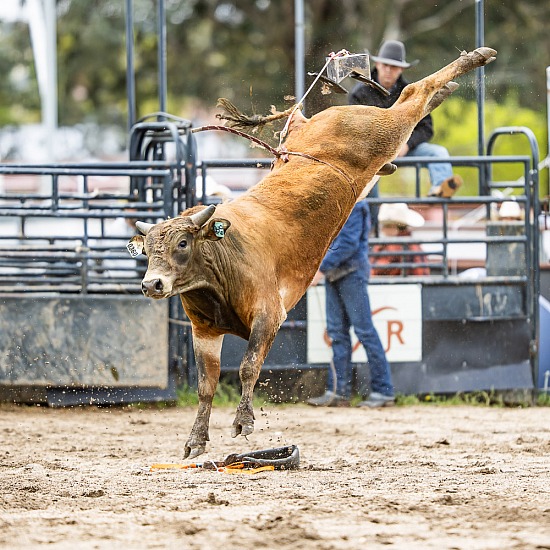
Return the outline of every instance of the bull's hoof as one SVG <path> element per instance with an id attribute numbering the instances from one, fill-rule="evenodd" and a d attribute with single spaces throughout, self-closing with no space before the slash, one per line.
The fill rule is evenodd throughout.
<path id="1" fill-rule="evenodd" d="M 491 48 L 487 47 L 480 47 L 472 52 L 474 56 L 481 56 L 484 61 L 480 65 L 485 65 L 495 60 L 496 58 L 497 51 Z"/>
<path id="2" fill-rule="evenodd" d="M 232 425 L 231 435 L 233 438 L 238 435 L 247 436 L 254 432 L 254 414 L 252 408 L 247 404 L 240 404 L 236 412 L 235 418 Z"/>
<path id="3" fill-rule="evenodd" d="M 459 86 L 456 82 L 450 81 L 437 92 L 430 101 L 428 105 L 427 112 L 430 112 L 437 107 L 459 87 Z"/>
<path id="4" fill-rule="evenodd" d="M 252 434 L 254 430 L 254 423 L 246 424 L 235 423 L 232 425 L 231 436 L 234 438 L 239 435 L 246 436 Z"/>
<path id="5" fill-rule="evenodd" d="M 192 459 L 204 453 L 206 448 L 206 443 L 202 443 L 192 442 L 188 441 L 184 448 L 184 459 Z"/>
<path id="6" fill-rule="evenodd" d="M 449 95 L 455 91 L 459 86 L 459 84 L 453 81 L 449 81 L 444 87 L 448 92 Z"/>
<path id="7" fill-rule="evenodd" d="M 392 174 L 397 170 L 397 166 L 395 164 L 391 163 L 385 163 L 377 173 L 377 175 L 383 176 Z"/>

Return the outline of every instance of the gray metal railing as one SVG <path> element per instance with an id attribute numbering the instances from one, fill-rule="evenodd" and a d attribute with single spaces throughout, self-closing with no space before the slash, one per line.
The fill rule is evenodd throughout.
<path id="1" fill-rule="evenodd" d="M 0 165 L 0 178 L 39 178 L 38 187 L 30 192 L 0 192 L 0 293 L 43 292 L 82 294 L 109 293 L 138 293 L 147 262 L 130 258 L 125 249 L 128 238 L 135 233 L 131 222 L 136 219 L 153 222 L 171 216 L 196 203 L 195 185 L 196 175 L 202 176 L 202 201 L 207 203 L 206 176 L 218 169 L 268 169 L 272 160 L 264 158 L 194 162 L 195 145 L 186 125 L 156 122 L 149 124 L 139 122 L 133 133 L 132 160 L 124 163 L 102 163 L 23 165 Z M 461 280 L 451 269 L 449 247 L 464 244 L 491 246 L 519 245 L 523 249 L 526 270 L 512 275 L 486 274 L 481 284 L 515 285 L 525 297 L 525 309 L 520 316 L 529 322 L 536 343 L 538 301 L 538 229 L 536 223 L 538 204 L 538 175 L 533 159 L 527 156 L 454 157 L 440 161 L 477 170 L 479 183 L 478 196 L 445 199 L 421 197 L 420 173 L 427 163 L 440 162 L 432 158 L 397 159 L 396 164 L 415 170 L 415 196 L 367 198 L 370 203 L 407 202 L 411 206 L 439 211 L 440 224 L 437 236 L 419 233 L 404 242 L 424 246 L 426 259 L 420 265 L 431 268 L 427 276 L 372 277 L 371 284 L 420 283 L 424 285 L 472 285 L 480 282 Z M 510 198 L 491 194 L 500 188 L 510 188 L 519 193 L 513 197 L 526 213 L 521 233 L 510 235 L 492 235 L 479 231 L 474 237 L 453 226 L 452 216 L 457 208 L 478 209 L 483 213 L 482 228 L 488 223 L 493 205 L 498 205 Z M 170 299 L 170 358 L 178 363 L 178 372 L 188 371 L 193 363 L 191 337 L 179 300 Z M 517 182 L 493 182 L 491 168 L 495 164 L 520 166 L 524 176 Z M 180 140 L 183 136 L 188 141 L 176 143 L 176 159 L 170 162 L 164 159 L 163 144 L 173 139 Z M 408 254 L 404 252 L 402 260 L 393 266 L 404 270 L 419 264 L 408 260 Z M 371 244 L 396 242 L 403 243 L 403 239 L 382 239 L 373 236 Z"/>
<path id="2" fill-rule="evenodd" d="M 144 270 L 144 262 L 130 258 L 125 248 L 128 238 L 135 233 L 133 222 L 136 218 L 151 220 L 162 219 L 173 213 L 173 205 L 166 198 L 165 188 L 172 189 L 173 168 L 164 163 L 143 163 L 88 164 L 64 166 L 54 165 L 0 165 L 0 177 L 10 177 L 17 187 L 17 178 L 38 177 L 38 189 L 31 193 L 15 192 L 0 192 L 0 292 L 123 293 L 139 292 L 139 283 Z M 129 180 L 137 176 L 145 181 L 141 195 L 130 191 Z M 117 191 L 100 189 L 107 182 L 121 190 Z"/>

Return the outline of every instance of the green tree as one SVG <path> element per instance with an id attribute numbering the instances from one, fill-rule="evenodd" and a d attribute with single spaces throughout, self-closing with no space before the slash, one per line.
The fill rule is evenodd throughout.
<path id="1" fill-rule="evenodd" d="M 246 112 L 266 113 L 272 104 L 280 108 L 287 106 L 284 98 L 294 93 L 294 2 L 290 0 L 166 0 L 167 36 L 168 110 L 177 115 L 191 117 L 214 107 L 218 97 L 228 97 Z M 475 0 L 452 0 L 437 3 L 423 0 L 305 0 L 306 20 L 306 71 L 319 71 L 327 53 L 345 48 L 353 52 L 376 51 L 383 39 L 396 38 L 404 40 L 411 58 L 420 58 L 420 64 L 406 73 L 413 81 L 437 69 L 454 58 L 460 50 L 475 47 Z M 126 89 L 125 0 L 58 0 L 59 124 L 72 124 L 90 120 L 126 126 L 127 110 Z M 485 42 L 499 51 L 498 60 L 485 70 L 487 99 L 502 103 L 511 94 L 524 106 L 543 114 L 545 109 L 545 66 L 550 40 L 545 24 L 550 18 L 550 4 L 545 0 L 520 0 L 506 3 L 485 2 Z M 7 77 L 0 84 L 0 122 L 5 124 L 38 119 L 39 100 L 36 86 L 28 29 L 25 24 L 0 23 L 0 66 Z M 139 116 L 158 109 L 157 49 L 157 0 L 134 0 L 136 89 Z M 345 96 L 323 96 L 317 87 L 307 101 L 307 114 L 347 101 Z M 475 98 L 474 75 L 469 75 L 460 81 L 461 86 L 454 96 L 470 100 Z M 21 66 L 28 72 L 28 79 L 21 78 Z"/>
<path id="2" fill-rule="evenodd" d="M 433 141 L 445 146 L 452 156 L 478 156 L 478 119 L 476 103 L 452 96 L 439 106 L 433 113 L 435 133 Z M 524 126 L 532 130 L 540 147 L 547 141 L 546 121 L 535 111 L 526 107 L 521 107 L 518 99 L 511 95 L 502 103 L 488 101 L 485 106 L 485 136 L 486 140 L 495 129 L 507 126 Z M 390 195 L 405 195 L 414 193 L 414 171 L 409 168 L 402 168 L 389 178 L 381 178 L 381 192 Z M 528 156 L 532 154 L 528 141 L 523 135 L 502 135 L 498 137 L 492 155 Z M 513 182 L 524 176 L 524 167 L 518 163 L 502 165 L 494 164 L 492 175 L 494 182 Z M 456 167 L 454 171 L 464 178 L 464 188 L 459 192 L 468 195 L 478 194 L 479 172 L 475 169 L 467 167 Z M 540 189 L 544 192 L 548 187 L 548 170 L 540 172 Z M 426 170 L 422 174 L 422 179 L 425 190 L 430 188 Z M 545 151 L 539 151 L 543 157 Z"/>
<path id="3" fill-rule="evenodd" d="M 39 120 L 40 99 L 38 93 L 38 88 L 34 70 L 33 56 L 28 28 L 25 24 L 17 23 L 3 23 L 0 35 L 0 71 L 3 77 L 0 81 L 0 125 L 35 122 Z"/>

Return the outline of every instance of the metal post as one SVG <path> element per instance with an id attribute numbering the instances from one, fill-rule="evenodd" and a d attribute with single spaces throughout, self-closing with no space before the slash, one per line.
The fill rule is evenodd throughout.
<path id="1" fill-rule="evenodd" d="M 550 169 L 550 65 L 546 69 L 546 75 L 547 97 L 547 138 L 548 146 L 546 162 L 546 167 Z M 550 187 L 549 186 L 548 193 L 550 196 Z M 548 185 L 550 186 L 550 181 Z"/>
<path id="2" fill-rule="evenodd" d="M 47 63 L 47 101 L 46 110 L 44 114 L 44 120 L 49 131 L 55 131 L 58 125 L 58 106 L 57 102 L 58 98 L 57 83 L 57 49 L 56 26 L 56 13 L 55 0 L 44 0 L 44 8 L 46 32 L 46 48 L 48 56 Z"/>
<path id="3" fill-rule="evenodd" d="M 127 65 L 126 69 L 127 91 L 128 119 L 128 130 L 130 131 L 134 124 L 136 119 L 136 102 L 134 64 L 134 44 L 133 29 L 134 25 L 133 18 L 133 0 L 126 0 L 126 53 Z"/>
<path id="4" fill-rule="evenodd" d="M 478 122 L 478 155 L 483 156 L 485 148 L 484 137 L 484 100 L 485 92 L 484 67 L 478 67 L 476 71 Z M 476 0 L 476 49 L 484 45 L 484 0 Z"/>
<path id="5" fill-rule="evenodd" d="M 166 44 L 167 40 L 166 35 L 166 21 L 164 0 L 158 0 L 158 58 L 159 88 L 158 92 L 159 96 L 159 110 L 162 112 L 166 112 L 167 83 L 166 52 L 167 49 Z"/>
<path id="6" fill-rule="evenodd" d="M 304 29 L 304 4 L 303 0 L 295 0 L 295 72 L 295 91 L 296 101 L 299 101 L 303 97 L 305 88 L 304 82 L 305 80 L 304 57 L 305 50 Z"/>

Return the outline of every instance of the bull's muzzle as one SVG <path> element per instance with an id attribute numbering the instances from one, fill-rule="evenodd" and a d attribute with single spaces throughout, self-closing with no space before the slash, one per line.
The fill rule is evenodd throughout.
<path id="1" fill-rule="evenodd" d="M 162 280 L 158 278 L 154 278 L 156 279 L 143 280 L 141 284 L 141 288 L 144 295 L 150 297 L 159 297 L 165 295 L 164 286 Z"/>

